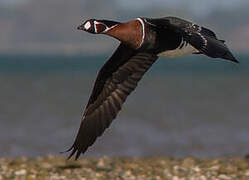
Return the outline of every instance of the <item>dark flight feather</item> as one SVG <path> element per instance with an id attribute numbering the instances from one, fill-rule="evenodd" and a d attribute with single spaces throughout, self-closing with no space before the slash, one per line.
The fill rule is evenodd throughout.
<path id="1" fill-rule="evenodd" d="M 166 17 L 165 20 L 164 25 L 168 28 L 172 29 L 176 32 L 180 33 L 183 37 L 185 41 L 189 43 L 198 50 L 202 53 L 210 57 L 215 58 L 221 58 L 230 60 L 234 62 L 239 63 L 238 62 L 232 54 L 226 45 L 224 40 L 219 40 L 214 32 L 204 27 L 202 27 L 193 23 L 174 17 Z M 163 23 L 162 21 L 161 24 Z"/>
<path id="2" fill-rule="evenodd" d="M 113 119 L 116 117 L 127 97 L 136 87 L 138 82 L 144 74 L 151 66 L 156 60 L 158 56 L 148 53 L 142 52 L 138 52 L 130 48 L 123 44 L 120 45 L 113 55 L 106 63 L 99 72 L 91 95 L 82 118 L 81 124 L 77 135 L 75 141 L 72 146 L 68 151 L 72 151 L 68 158 L 69 160 L 76 152 L 75 159 L 76 159 L 83 153 L 93 144 L 98 136 L 102 135 L 105 129 L 109 127 Z"/>

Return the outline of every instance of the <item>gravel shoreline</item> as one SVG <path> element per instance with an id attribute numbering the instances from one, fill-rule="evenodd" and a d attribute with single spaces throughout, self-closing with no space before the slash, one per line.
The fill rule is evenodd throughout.
<path id="1" fill-rule="evenodd" d="M 24 157 L 20 158 L 0 158 L 0 180 L 85 180 L 89 179 L 98 180 L 154 180 L 165 180 L 218 180 L 249 180 L 249 158 L 214 158 L 210 159 L 206 158 L 194 158 L 190 157 L 181 159 L 164 157 L 160 158 L 113 158 L 108 157 L 98 158 L 84 158 L 84 157 L 77 161 L 71 160 L 66 161 L 65 157 L 59 156 L 49 156 L 45 157 L 29 158 Z"/>

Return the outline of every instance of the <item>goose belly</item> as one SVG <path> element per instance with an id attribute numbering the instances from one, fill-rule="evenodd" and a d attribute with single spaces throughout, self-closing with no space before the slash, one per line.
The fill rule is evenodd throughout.
<path id="1" fill-rule="evenodd" d="M 198 53 L 199 51 L 191 45 L 189 43 L 183 42 L 182 42 L 179 47 L 173 50 L 168 50 L 161 52 L 158 54 L 156 55 L 160 56 L 164 56 L 172 58 L 179 57 L 195 53 Z"/>

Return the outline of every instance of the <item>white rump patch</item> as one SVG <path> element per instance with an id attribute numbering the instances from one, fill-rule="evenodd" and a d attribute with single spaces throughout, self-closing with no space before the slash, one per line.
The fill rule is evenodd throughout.
<path id="1" fill-rule="evenodd" d="M 85 29 L 87 30 L 91 27 L 91 23 L 89 22 L 87 22 L 84 26 Z"/>

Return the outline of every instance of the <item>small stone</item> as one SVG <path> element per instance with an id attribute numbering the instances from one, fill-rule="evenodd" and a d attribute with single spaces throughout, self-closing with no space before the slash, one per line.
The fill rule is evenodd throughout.
<path id="1" fill-rule="evenodd" d="M 61 176 L 57 174 L 53 174 L 50 178 L 52 180 L 61 180 L 66 179 L 66 176 Z"/>
<path id="2" fill-rule="evenodd" d="M 177 176 L 173 176 L 172 180 L 185 180 L 185 178 L 183 177 L 181 178 Z"/>
<path id="3" fill-rule="evenodd" d="M 192 171 L 199 172 L 200 172 L 200 168 L 197 166 L 192 168 L 194 170 Z"/>
<path id="4" fill-rule="evenodd" d="M 209 170 L 214 170 L 215 171 L 219 169 L 220 167 L 217 165 L 210 167 Z"/>
<path id="5" fill-rule="evenodd" d="M 186 158 L 185 160 L 184 158 L 183 165 L 182 163 L 183 167 L 188 168 L 194 166 L 195 162 L 196 161 L 192 158 Z"/>
<path id="6" fill-rule="evenodd" d="M 29 175 L 26 180 L 36 180 L 36 176 L 34 175 Z"/>
<path id="7" fill-rule="evenodd" d="M 176 171 L 177 172 L 180 168 L 178 165 L 176 165 L 173 167 L 174 171 Z"/>
<path id="8" fill-rule="evenodd" d="M 15 175 L 19 176 L 26 175 L 26 173 L 27 173 L 25 169 L 21 169 L 21 170 L 15 172 Z"/>
<path id="9" fill-rule="evenodd" d="M 53 167 L 50 163 L 45 162 L 41 164 L 41 167 L 47 169 L 49 169 Z"/>
<path id="10" fill-rule="evenodd" d="M 220 179 L 225 180 L 230 180 L 232 178 L 224 174 L 222 174 L 218 176 Z"/>
<path id="11" fill-rule="evenodd" d="M 249 170 L 245 171 L 244 175 L 247 176 L 249 176 Z"/>
<path id="12" fill-rule="evenodd" d="M 100 159 L 97 164 L 97 167 L 105 167 L 105 164 L 104 159 Z"/>
<path id="13" fill-rule="evenodd" d="M 130 176 L 132 175 L 132 172 L 129 170 L 125 172 L 125 175 Z"/>
<path id="14" fill-rule="evenodd" d="M 180 180 L 178 176 L 174 176 L 173 175 L 172 180 Z"/>
<path id="15" fill-rule="evenodd" d="M 201 180 L 207 180 L 207 179 L 204 175 L 200 176 L 199 180 L 200 179 Z"/>
<path id="16" fill-rule="evenodd" d="M 8 166 L 4 165 L 2 165 L 1 168 L 3 171 L 7 171 L 8 170 Z"/>

